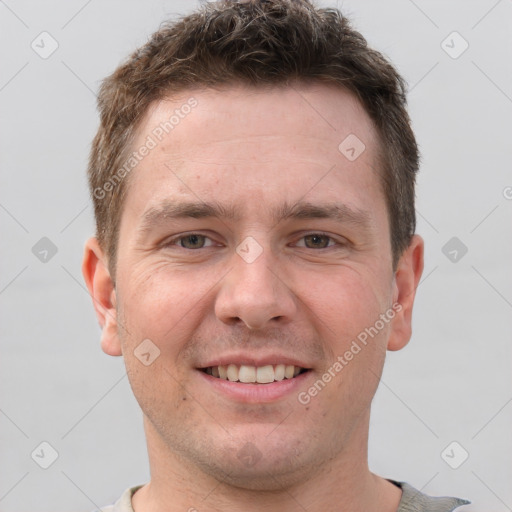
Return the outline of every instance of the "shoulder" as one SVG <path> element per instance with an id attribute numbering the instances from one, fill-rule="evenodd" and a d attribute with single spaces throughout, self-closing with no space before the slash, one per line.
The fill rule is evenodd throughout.
<path id="1" fill-rule="evenodd" d="M 142 484 L 137 486 L 126 489 L 117 501 L 113 504 L 105 506 L 94 512 L 134 512 L 132 505 L 132 495 L 145 484 Z"/>
<path id="2" fill-rule="evenodd" d="M 444 496 L 445 497 L 434 497 L 427 495 L 416 489 L 412 486 L 405 482 L 398 482 L 391 480 L 390 481 L 402 489 L 402 497 L 397 512 L 451 512 L 461 506 L 469 504 L 470 501 L 460 498 Z"/>

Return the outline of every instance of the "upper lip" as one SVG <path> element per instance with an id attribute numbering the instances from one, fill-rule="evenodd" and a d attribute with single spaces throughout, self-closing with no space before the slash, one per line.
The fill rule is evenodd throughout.
<path id="1" fill-rule="evenodd" d="M 226 366 L 230 364 L 261 367 L 261 366 L 282 364 L 287 365 L 291 365 L 302 368 L 310 369 L 312 365 L 289 356 L 275 353 L 276 354 L 259 355 L 243 353 L 239 353 L 235 354 L 218 356 L 197 367 L 201 369 L 218 366 Z"/>

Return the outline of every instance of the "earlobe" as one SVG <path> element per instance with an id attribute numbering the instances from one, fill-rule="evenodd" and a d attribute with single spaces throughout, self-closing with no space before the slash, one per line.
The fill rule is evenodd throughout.
<path id="1" fill-rule="evenodd" d="M 82 266 L 82 271 L 87 287 L 92 298 L 99 324 L 102 329 L 101 342 L 102 349 L 106 354 L 114 356 L 122 356 L 121 345 L 118 334 L 117 316 L 116 309 L 116 294 L 114 285 L 108 269 L 107 259 L 96 238 L 92 237 L 86 242 Z"/>
<path id="2" fill-rule="evenodd" d="M 416 289 L 418 285 L 423 271 L 424 263 L 424 240 L 418 235 L 414 235 L 409 246 L 404 252 L 399 260 L 395 274 L 394 302 L 400 306 L 396 308 L 397 312 L 392 322 L 390 336 L 388 342 L 387 349 L 393 351 L 402 349 L 410 340 L 412 333 L 412 313 Z"/>

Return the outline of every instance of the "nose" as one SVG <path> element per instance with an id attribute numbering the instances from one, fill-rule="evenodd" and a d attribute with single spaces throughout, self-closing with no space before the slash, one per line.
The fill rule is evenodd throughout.
<path id="1" fill-rule="evenodd" d="M 280 275 L 280 267 L 271 253 L 270 249 L 265 249 L 255 261 L 247 262 L 237 254 L 233 254 L 233 268 L 225 277 L 217 294 L 215 305 L 215 313 L 218 318 L 225 323 L 231 325 L 242 322 L 251 330 L 255 330 L 270 327 L 276 322 L 283 324 L 290 322 L 296 312 L 297 304 L 292 291 L 282 275 Z"/>

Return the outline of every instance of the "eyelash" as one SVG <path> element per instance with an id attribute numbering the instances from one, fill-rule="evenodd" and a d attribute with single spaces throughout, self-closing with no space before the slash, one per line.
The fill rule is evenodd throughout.
<path id="1" fill-rule="evenodd" d="M 169 240 L 162 245 L 165 247 L 177 246 L 182 249 L 189 251 L 195 251 L 209 247 L 213 246 L 213 244 L 195 249 L 191 249 L 177 245 L 180 241 L 192 236 L 201 236 L 208 240 L 212 241 L 212 239 L 206 235 L 200 233 L 192 232 L 184 235 L 180 235 Z M 298 239 L 302 240 L 310 236 L 315 236 L 324 237 L 328 239 L 330 244 L 332 242 L 339 246 L 344 246 L 348 243 L 337 240 L 331 236 L 326 233 L 320 232 L 311 232 L 305 234 Z M 329 249 L 336 246 L 334 245 L 328 245 L 327 247 L 317 248 L 318 249 L 301 246 L 302 248 L 316 250 L 324 250 Z"/>

